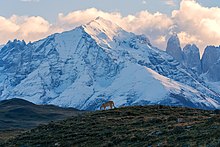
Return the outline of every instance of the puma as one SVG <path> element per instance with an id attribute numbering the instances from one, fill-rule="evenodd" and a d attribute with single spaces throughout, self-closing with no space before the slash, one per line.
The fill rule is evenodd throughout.
<path id="1" fill-rule="evenodd" d="M 106 109 L 106 107 L 110 107 L 112 110 L 113 106 L 115 109 L 114 102 L 113 101 L 109 101 L 107 102 L 102 104 L 100 108 L 100 111 L 103 107 L 105 111 Z"/>

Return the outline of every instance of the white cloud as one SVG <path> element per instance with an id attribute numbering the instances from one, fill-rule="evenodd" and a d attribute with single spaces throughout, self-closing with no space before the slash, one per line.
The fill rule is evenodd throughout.
<path id="1" fill-rule="evenodd" d="M 181 33 L 181 35 L 184 39 L 181 40 L 183 43 L 186 39 L 190 42 L 195 42 L 200 48 L 202 52 L 206 45 L 210 44 L 213 45 L 220 45 L 220 8 L 217 7 L 209 8 L 201 6 L 200 4 L 193 0 L 183 0 L 180 5 L 180 9 L 178 10 L 173 11 L 172 16 L 174 22 L 177 26 L 177 31 Z"/>
<path id="2" fill-rule="evenodd" d="M 188 43 L 193 43 L 197 44 L 202 52 L 206 45 L 220 45 L 220 8 L 217 7 L 209 8 L 201 6 L 200 4 L 193 0 L 183 0 L 180 4 L 180 9 L 172 12 L 172 16 L 170 17 L 164 14 L 158 12 L 156 13 L 151 13 L 147 11 L 142 11 L 135 14 L 126 16 L 122 16 L 119 12 L 106 12 L 92 8 L 84 10 L 74 11 L 67 14 L 59 13 L 56 24 L 51 24 L 43 18 L 38 16 L 34 17 L 20 16 L 13 15 L 11 18 L 0 17 L 0 43 L 4 43 L 8 41 L 8 39 L 12 39 L 16 38 L 20 39 L 24 39 L 27 41 L 32 41 L 40 39 L 50 34 L 55 32 L 59 32 L 72 29 L 77 26 L 84 24 L 99 16 L 112 21 L 128 31 L 134 32 L 138 34 L 144 34 L 149 37 L 153 45 L 157 46 L 163 49 L 167 48 L 166 47 L 166 42 L 170 34 L 174 32 L 177 33 L 180 38 L 181 44 L 183 46 Z"/>
<path id="3" fill-rule="evenodd" d="M 140 34 L 146 34 L 152 41 L 154 44 L 155 39 L 166 34 L 168 34 L 169 28 L 171 25 L 172 27 L 172 21 L 167 15 L 159 13 L 159 12 L 152 14 L 147 11 L 142 11 L 134 15 L 129 15 L 124 17 L 119 13 L 115 12 L 113 13 L 109 13 L 98 10 L 94 8 L 93 8 L 82 11 L 75 11 L 65 15 L 61 13 L 58 18 L 58 23 L 62 28 L 69 29 L 73 28 L 75 26 L 87 23 L 88 22 L 93 19 L 94 19 L 98 16 L 100 16 L 113 22 L 116 23 L 123 28 L 128 31 L 134 32 Z M 161 47 L 163 46 L 165 42 L 163 44 L 162 42 L 159 44 L 155 44 Z"/>
<path id="4" fill-rule="evenodd" d="M 165 3 L 170 6 L 176 6 L 176 3 L 172 0 L 165 0 Z"/>
<path id="5" fill-rule="evenodd" d="M 25 16 L 18 16 L 14 15 L 7 19 L 3 17 L 0 17 L 0 41 L 0 45 L 1 43 L 5 43 L 9 40 L 13 40 L 15 38 L 19 39 L 23 39 L 27 41 L 34 41 L 40 39 L 58 31 L 61 31 L 52 25 L 47 21 L 43 18 L 38 16 L 33 16 L 29 17 Z"/>
<path id="6" fill-rule="evenodd" d="M 41 0 L 21 0 L 19 1 L 26 2 L 39 2 Z"/>
<path id="7" fill-rule="evenodd" d="M 147 1 L 146 0 L 142 0 L 142 4 L 147 4 Z"/>
<path id="8" fill-rule="evenodd" d="M 11 21 L 5 18 L 0 16 L 0 25 L 1 23 L 0 28 L 0 32 L 6 32 L 11 33 L 17 31 L 19 28 L 19 26 L 15 24 Z"/>
<path id="9" fill-rule="evenodd" d="M 166 36 L 158 36 L 158 38 L 156 38 L 154 42 L 157 44 L 164 44 L 166 41 Z"/>
<path id="10" fill-rule="evenodd" d="M 180 32 L 179 31 L 178 36 L 181 42 L 182 47 L 183 46 L 187 44 L 200 44 L 204 42 L 197 37 L 193 35 L 189 35 L 191 34 L 184 32 Z"/>
<path id="11" fill-rule="evenodd" d="M 94 19 L 98 16 L 100 16 L 106 19 L 114 21 L 115 23 L 119 23 L 121 20 L 121 14 L 116 12 L 110 13 L 98 10 L 95 8 L 91 8 L 89 9 L 76 11 L 69 13 L 66 15 L 65 15 L 62 13 L 61 12 L 58 16 L 58 25 L 63 28 L 66 29 L 71 29 L 76 26 L 80 25 L 85 24 Z"/>

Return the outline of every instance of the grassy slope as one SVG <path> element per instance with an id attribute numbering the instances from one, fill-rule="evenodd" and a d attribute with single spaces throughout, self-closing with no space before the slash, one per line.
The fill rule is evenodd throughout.
<path id="1" fill-rule="evenodd" d="M 1 101 L 0 104 L 0 142 L 4 140 L 6 140 L 6 138 L 12 137 L 18 134 L 19 134 L 27 129 L 33 128 L 39 125 L 40 124 L 45 124 L 51 121 L 63 120 L 64 119 L 69 117 L 79 115 L 77 114 L 83 113 L 82 112 L 75 109 L 66 109 L 50 105 L 36 105 L 27 101 L 20 99 L 11 99 L 9 100 Z"/>
<path id="2" fill-rule="evenodd" d="M 138 106 L 136 107 L 128 107 L 111 110 L 91 112 L 77 117 L 73 117 L 63 121 L 51 123 L 47 125 L 42 125 L 17 137 L 14 139 L 9 141 L 5 146 L 21 145 L 38 146 L 92 146 L 141 146 L 147 145 L 177 146 L 189 145 L 193 146 L 204 145 L 216 146 L 220 145 L 220 115 L 215 114 L 211 111 L 199 110 L 195 109 L 172 107 L 173 108 L 162 106 L 159 108 L 156 106 L 148 106 L 144 107 Z"/>

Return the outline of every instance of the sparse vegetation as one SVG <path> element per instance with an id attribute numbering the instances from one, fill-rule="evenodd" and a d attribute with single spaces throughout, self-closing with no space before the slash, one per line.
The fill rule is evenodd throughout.
<path id="1" fill-rule="evenodd" d="M 5 100 L 0 102 L 0 143 L 6 141 L 6 140 L 24 132 L 32 128 L 34 128 L 41 124 L 46 124 L 52 121 L 56 121 L 65 119 L 69 117 L 78 115 L 84 112 L 76 109 L 66 109 L 51 105 L 36 105 L 30 102 L 20 99 L 11 99 L 9 100 Z"/>
<path id="2" fill-rule="evenodd" d="M 72 117 L 63 121 L 56 122 L 52 122 L 46 125 L 42 125 L 36 128 L 17 136 L 16 138 L 8 140 L 9 141 L 1 146 L 63 146 L 67 147 L 70 146 L 220 146 L 220 114 L 215 114 L 211 111 L 177 107 L 155 106 L 137 106 L 135 107 L 127 107 L 104 111 L 99 111 L 86 113 L 81 116 Z"/>

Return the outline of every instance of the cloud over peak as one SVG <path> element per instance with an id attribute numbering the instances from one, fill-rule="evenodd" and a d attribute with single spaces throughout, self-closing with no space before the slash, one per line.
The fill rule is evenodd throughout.
<path id="1" fill-rule="evenodd" d="M 205 46 L 209 44 L 214 45 L 220 45 L 220 8 L 216 7 L 214 7 L 210 8 L 201 6 L 201 5 L 194 0 L 183 0 L 180 5 L 180 9 L 178 10 L 173 11 L 172 16 L 174 23 L 178 26 L 177 30 L 182 37 L 184 33 L 185 34 L 186 34 L 183 40 L 187 39 L 190 43 L 193 42 L 197 44 L 198 44 L 201 49 L 204 49 Z"/>
<path id="2" fill-rule="evenodd" d="M 147 11 L 141 11 L 135 14 L 131 15 L 123 16 L 118 12 L 107 12 L 99 10 L 95 8 L 90 8 L 90 9 L 74 11 L 67 14 L 66 15 L 62 13 L 58 14 L 56 23 L 52 24 L 43 18 L 39 16 L 20 16 L 14 15 L 9 18 L 1 17 L 0 15 L 0 43 L 4 43 L 7 42 L 7 39 L 15 39 L 13 38 L 23 39 L 27 41 L 32 41 L 40 39 L 52 33 L 59 32 L 72 29 L 77 26 L 84 24 L 99 16 L 112 21 L 120 26 L 126 30 L 134 32 L 138 34 L 144 34 L 149 37 L 152 43 L 153 44 L 165 50 L 166 45 L 166 41 L 171 33 L 177 33 L 180 39 L 182 46 L 188 43 L 194 43 L 198 45 L 202 52 L 206 45 L 220 45 L 220 8 L 216 7 L 210 8 L 204 7 L 202 6 L 194 0 L 182 0 L 179 10 L 175 10 L 172 12 L 172 16 L 168 16 L 159 12 L 153 13 Z M 165 1 L 170 4 L 174 1 L 170 0 Z"/>

